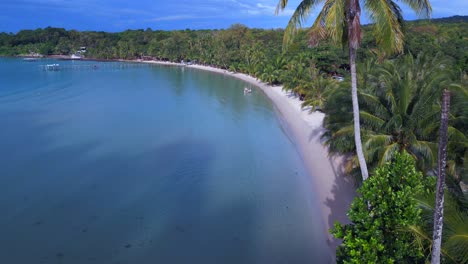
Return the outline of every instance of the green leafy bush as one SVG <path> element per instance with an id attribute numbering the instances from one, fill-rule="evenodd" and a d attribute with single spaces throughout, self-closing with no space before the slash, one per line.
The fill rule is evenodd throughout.
<path id="1" fill-rule="evenodd" d="M 397 154 L 391 163 L 387 163 L 381 167 L 377 168 L 375 175 L 369 178 L 358 191 L 361 195 L 355 198 L 348 213 L 351 224 L 343 225 L 337 222 L 331 232 L 337 238 L 343 239 L 343 243 L 337 249 L 337 263 L 419 263 L 424 261 L 422 250 L 415 242 L 416 241 L 412 233 L 407 231 L 407 227 L 418 224 L 421 220 L 420 210 L 414 196 L 423 192 L 424 188 L 422 174 L 416 171 L 413 158 L 407 152 Z"/>

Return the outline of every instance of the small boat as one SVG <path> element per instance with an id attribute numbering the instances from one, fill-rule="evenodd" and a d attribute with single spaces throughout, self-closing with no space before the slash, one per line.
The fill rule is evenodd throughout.
<path id="1" fill-rule="evenodd" d="M 252 89 L 250 88 L 244 87 L 244 94 L 247 94 L 252 92 Z"/>
<path id="2" fill-rule="evenodd" d="M 82 58 L 82 56 L 76 54 L 72 54 L 70 57 L 70 59 L 75 60 L 81 60 Z"/>
<path id="3" fill-rule="evenodd" d="M 56 71 L 60 70 L 59 64 L 48 64 L 46 65 L 45 65 L 44 69 L 50 71 Z"/>
<path id="4" fill-rule="evenodd" d="M 37 61 L 37 58 L 31 57 L 27 57 L 22 59 L 25 61 L 30 62 Z"/>

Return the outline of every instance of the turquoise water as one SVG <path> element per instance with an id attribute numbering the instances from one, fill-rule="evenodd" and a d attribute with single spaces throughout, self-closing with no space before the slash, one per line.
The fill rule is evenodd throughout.
<path id="1" fill-rule="evenodd" d="M 0 58 L 0 263 L 316 263 L 327 262 L 327 252 L 323 227 L 311 181 L 293 144 L 284 130 L 271 102 L 257 89 L 247 96 L 242 93 L 245 83 L 225 76 L 193 69 L 137 64 L 40 60 L 35 62 L 26 62 L 19 59 Z M 39 65 L 57 62 L 63 67 L 63 71 L 43 71 Z"/>

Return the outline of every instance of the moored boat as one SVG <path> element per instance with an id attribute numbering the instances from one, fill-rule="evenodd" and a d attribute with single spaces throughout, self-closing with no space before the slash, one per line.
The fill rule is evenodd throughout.
<path id="1" fill-rule="evenodd" d="M 82 58 L 82 56 L 76 54 L 72 54 L 70 57 L 70 59 L 75 60 L 81 60 Z"/>

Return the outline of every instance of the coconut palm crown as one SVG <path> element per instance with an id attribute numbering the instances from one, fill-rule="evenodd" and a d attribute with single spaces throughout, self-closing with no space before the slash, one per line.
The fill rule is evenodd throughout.
<path id="1" fill-rule="evenodd" d="M 319 5 L 323 4 L 322 8 L 310 30 L 311 44 L 316 45 L 321 40 L 327 38 L 331 39 L 336 44 L 343 44 L 350 43 L 352 47 L 358 48 L 361 38 L 361 27 L 360 22 L 361 10 L 359 0 L 302 0 L 291 17 L 285 31 L 283 42 L 285 49 L 291 43 L 298 30 L 307 20 L 312 13 L 313 9 Z M 373 33 L 377 43 L 384 51 L 391 53 L 399 53 L 403 51 L 404 40 L 403 27 L 403 17 L 401 8 L 396 3 L 396 1 L 368 0 L 362 1 L 368 14 L 370 21 L 374 23 L 374 29 Z M 414 10 L 418 16 L 425 18 L 430 16 L 432 9 L 428 0 L 400 0 Z M 277 6 L 276 12 L 278 13 L 286 8 L 289 0 L 280 0 Z M 352 28 L 352 35 L 348 34 L 349 28 Z"/>

